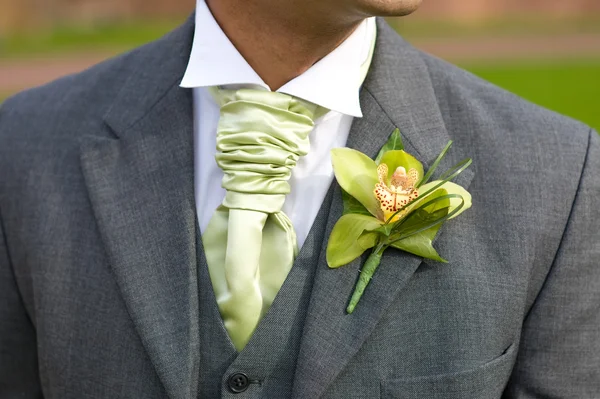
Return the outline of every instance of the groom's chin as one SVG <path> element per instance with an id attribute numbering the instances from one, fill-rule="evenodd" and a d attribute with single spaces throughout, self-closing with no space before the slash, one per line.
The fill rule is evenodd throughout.
<path id="1" fill-rule="evenodd" d="M 373 16 L 394 17 L 404 16 L 412 13 L 418 9 L 422 2 L 422 0 L 353 0 L 361 7 L 363 12 Z"/>

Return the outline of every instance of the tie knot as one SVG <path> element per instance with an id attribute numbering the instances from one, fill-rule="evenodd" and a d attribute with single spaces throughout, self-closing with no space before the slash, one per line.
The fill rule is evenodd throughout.
<path id="1" fill-rule="evenodd" d="M 323 111 L 318 106 L 309 102 L 286 94 L 252 89 L 226 90 L 211 88 L 211 93 L 220 106 L 220 117 L 217 132 L 217 148 L 216 161 L 224 173 L 222 185 L 228 192 L 224 205 L 230 208 L 252 209 L 258 211 L 272 213 L 280 211 L 286 195 L 290 192 L 289 180 L 292 170 L 300 157 L 306 155 L 310 149 L 309 135 L 314 126 L 315 114 Z M 264 202 L 264 206 L 256 205 Z"/>
<path id="2" fill-rule="evenodd" d="M 221 108 L 229 106 L 233 104 L 245 104 L 246 106 L 259 105 L 266 107 L 271 107 L 278 110 L 291 112 L 291 113 L 304 116 L 312 120 L 316 119 L 318 113 L 324 110 L 317 105 L 308 101 L 283 93 L 253 89 L 240 89 L 236 90 L 222 89 L 215 87 L 210 87 L 209 90 L 214 99 Z"/>

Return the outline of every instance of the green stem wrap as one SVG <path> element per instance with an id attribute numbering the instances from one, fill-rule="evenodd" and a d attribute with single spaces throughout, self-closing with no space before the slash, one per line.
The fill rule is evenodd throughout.
<path id="1" fill-rule="evenodd" d="M 365 290 L 373 276 L 381 261 L 383 251 L 377 248 L 368 258 L 362 270 L 358 280 L 346 311 L 349 314 L 353 313 Z"/>

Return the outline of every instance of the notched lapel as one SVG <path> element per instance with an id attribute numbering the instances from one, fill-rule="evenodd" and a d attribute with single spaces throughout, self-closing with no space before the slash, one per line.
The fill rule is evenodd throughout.
<path id="1" fill-rule="evenodd" d="M 193 166 L 191 109 L 188 121 L 159 111 L 152 112 L 128 131 L 127 137 L 116 140 L 106 139 L 89 139 L 82 147 L 81 161 L 92 205 L 114 274 L 134 323 L 164 385 L 172 398 L 185 398 L 193 369 L 197 369 L 198 343 L 198 307 L 194 197 L 193 192 Z"/>
<path id="2" fill-rule="evenodd" d="M 398 296 L 422 262 L 421 258 L 396 250 L 388 250 L 384 255 L 381 264 L 354 313 L 347 316 L 345 309 L 367 254 L 342 268 L 331 270 L 326 264 L 325 243 L 318 265 L 295 375 L 293 398 L 314 398 L 322 396 L 338 375 L 357 352 L 374 329 L 384 313 Z M 377 43 L 372 66 L 361 93 L 361 107 L 365 117 L 355 120 L 348 141 L 348 147 L 356 149 L 374 158 L 396 126 L 401 130 L 406 151 L 414 155 L 428 167 L 450 139 L 445 127 L 426 66 L 417 51 L 407 44 L 383 22 L 379 20 Z M 329 217 L 326 235 L 328 239 L 337 220 L 341 217 L 343 210 L 340 188 L 336 184 L 333 203 Z M 456 144 L 446 158 L 441 168 L 449 167 L 466 155 Z M 473 172 L 467 169 L 455 181 L 467 188 L 473 177 Z"/>
<path id="3" fill-rule="evenodd" d="M 81 163 L 90 198 L 111 267 L 130 315 L 153 364 L 170 397 L 181 399 L 197 396 L 199 368 L 198 297 L 196 254 L 196 223 L 193 181 L 193 120 L 191 91 L 179 88 L 176 79 L 181 77 L 186 64 L 193 23 L 189 22 L 156 45 L 153 53 L 138 56 L 139 68 L 146 73 L 132 75 L 106 117 L 106 123 L 116 137 L 86 137 L 81 142 Z"/>

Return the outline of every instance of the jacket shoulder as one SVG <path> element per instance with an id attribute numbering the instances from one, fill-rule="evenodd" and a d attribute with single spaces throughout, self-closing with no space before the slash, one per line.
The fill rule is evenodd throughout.
<path id="1" fill-rule="evenodd" d="M 13 139 L 23 135 L 34 134 L 61 134 L 53 131 L 65 123 L 89 123 L 100 120 L 111 104 L 130 74 L 133 65 L 137 63 L 135 59 L 139 57 L 142 50 L 141 48 L 100 63 L 81 72 L 60 78 L 42 86 L 23 91 L 7 99 L 0 107 L 0 140 L 5 139 L 10 135 Z"/>
<path id="2" fill-rule="evenodd" d="M 68 135 L 78 135 L 77 131 L 87 131 L 101 123 L 104 116 L 111 108 L 121 92 L 126 88 L 134 91 L 138 87 L 140 100 L 158 84 L 158 79 L 175 81 L 181 76 L 176 76 L 164 78 L 160 71 L 171 72 L 179 67 L 183 58 L 182 53 L 186 52 L 191 44 L 192 18 L 186 23 L 157 40 L 100 63 L 82 72 L 63 77 L 45 85 L 22 92 L 6 100 L 0 108 L 0 139 L 20 137 L 24 135 L 37 135 L 57 137 Z M 144 86 L 133 83 L 128 85 L 129 81 L 144 82 Z"/>
<path id="3" fill-rule="evenodd" d="M 471 73 L 428 54 L 420 53 L 428 68 L 435 93 L 444 119 L 448 128 L 456 131 L 460 135 L 460 123 L 467 122 L 472 128 L 471 134 L 476 134 L 481 138 L 496 142 L 501 136 L 508 145 L 521 146 L 531 144 L 548 147 L 551 153 L 550 147 L 578 149 L 581 153 L 585 153 L 589 139 L 590 127 L 576 120 L 532 103 Z"/>

